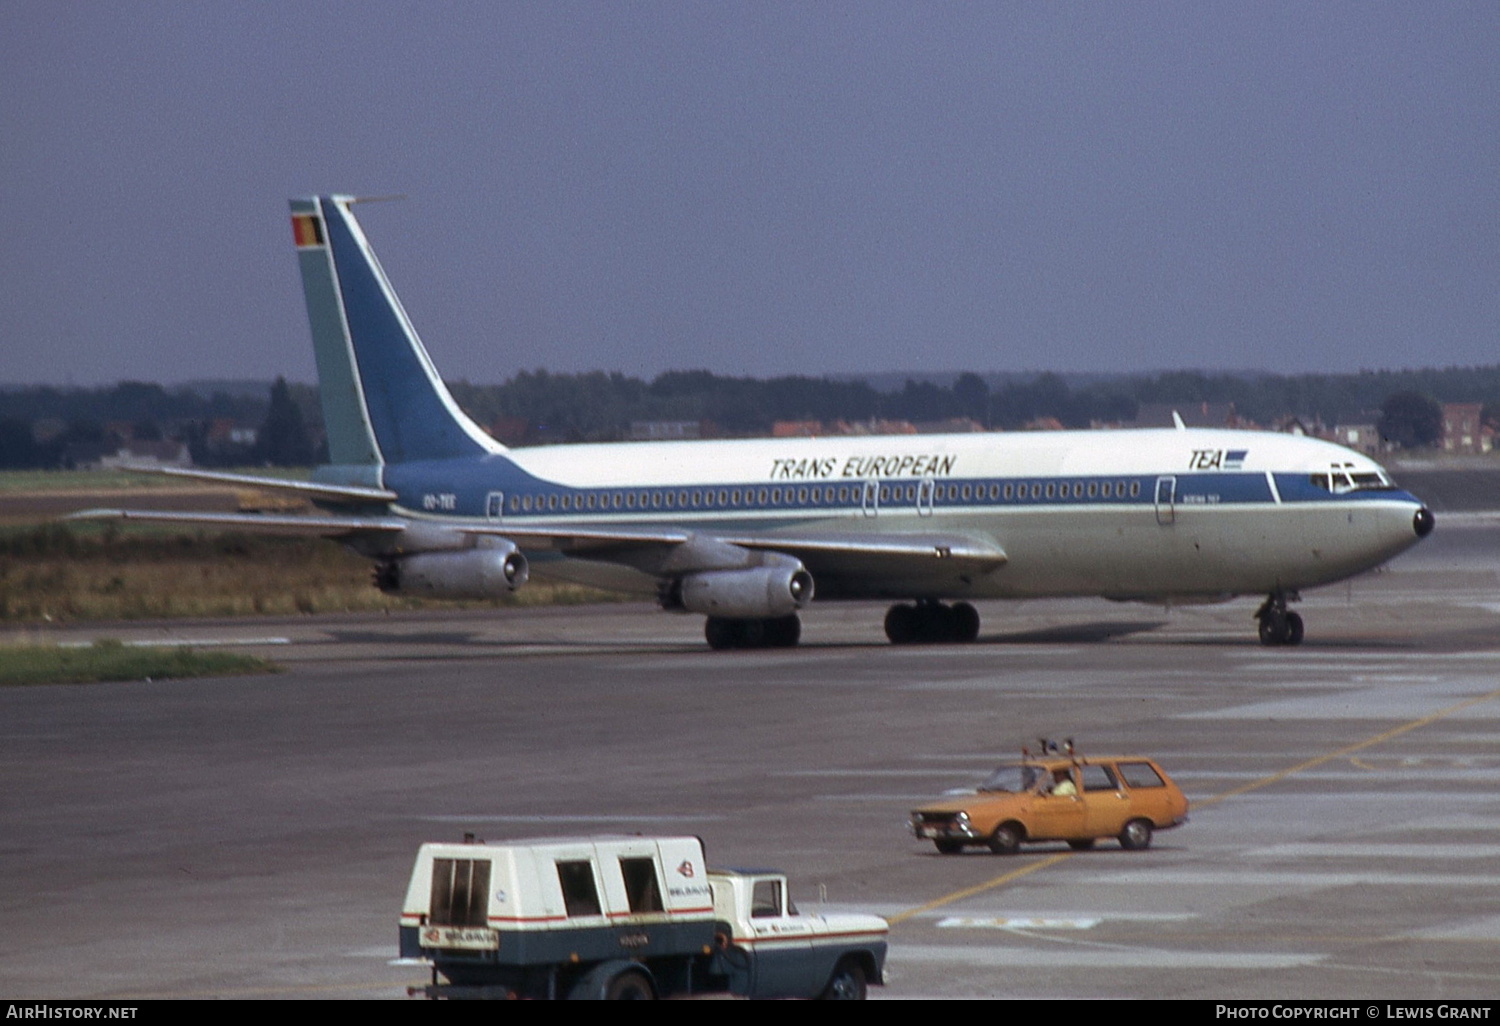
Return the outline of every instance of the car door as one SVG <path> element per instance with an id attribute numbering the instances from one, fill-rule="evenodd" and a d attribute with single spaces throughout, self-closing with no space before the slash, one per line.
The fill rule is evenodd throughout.
<path id="1" fill-rule="evenodd" d="M 808 917 L 800 915 L 790 901 L 785 879 L 777 877 L 755 879 L 751 884 L 751 917 L 749 923 L 755 957 L 751 997 L 766 998 L 801 997 L 810 995 L 819 984 L 814 978 L 812 952 L 817 925 Z"/>
<path id="2" fill-rule="evenodd" d="M 1031 804 L 1025 825 L 1028 837 L 1035 839 L 1070 839 L 1084 836 L 1084 805 L 1077 789 L 1077 778 L 1072 769 L 1057 769 L 1052 771 L 1054 777 L 1051 790 L 1047 793 L 1036 795 Z M 1072 794 L 1057 794 L 1058 786 L 1064 779 L 1073 783 Z"/>
<path id="3" fill-rule="evenodd" d="M 1082 767 L 1080 774 L 1086 832 L 1093 837 L 1105 837 L 1117 835 L 1131 816 L 1131 802 L 1112 767 L 1101 764 L 1089 764 Z"/>

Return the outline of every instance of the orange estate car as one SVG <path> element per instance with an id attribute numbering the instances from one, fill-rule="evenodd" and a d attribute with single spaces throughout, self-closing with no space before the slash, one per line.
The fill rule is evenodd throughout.
<path id="1" fill-rule="evenodd" d="M 1148 848 L 1154 831 L 1178 826 L 1187 820 L 1188 802 L 1180 790 L 1151 759 L 1133 756 L 1086 757 L 1067 754 L 1024 759 L 1000 766 L 977 791 L 951 794 L 913 810 L 909 824 L 917 839 L 932 840 L 940 854 L 955 854 L 966 846 L 984 845 L 997 854 L 1014 854 L 1024 842 L 1066 841 L 1072 849 L 1089 849 L 1098 838 L 1116 837 L 1125 849 L 1136 850 Z"/>

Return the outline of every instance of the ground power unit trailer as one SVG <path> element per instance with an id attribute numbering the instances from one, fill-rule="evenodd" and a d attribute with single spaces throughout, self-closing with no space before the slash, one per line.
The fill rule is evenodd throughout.
<path id="1" fill-rule="evenodd" d="M 699 838 L 631 836 L 533 840 L 493 844 L 479 842 L 423 844 L 418 854 L 401 914 L 400 955 L 432 966 L 432 983 L 411 992 L 434 998 L 643 999 L 713 994 L 760 998 L 864 999 L 868 985 L 882 985 L 889 924 L 875 915 L 800 913 L 791 900 L 785 874 L 772 870 L 708 870 Z"/>

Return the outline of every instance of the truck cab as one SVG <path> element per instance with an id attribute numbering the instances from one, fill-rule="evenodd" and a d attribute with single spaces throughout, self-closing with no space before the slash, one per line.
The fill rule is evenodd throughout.
<path id="1" fill-rule="evenodd" d="M 867 985 L 882 983 L 888 925 L 881 917 L 862 914 L 802 914 L 792 901 L 786 876 L 774 870 L 711 870 L 709 875 L 715 917 L 727 935 L 716 938 L 721 951 L 720 961 L 731 993 L 752 997 L 795 996 L 820 996 L 863 999 Z"/>

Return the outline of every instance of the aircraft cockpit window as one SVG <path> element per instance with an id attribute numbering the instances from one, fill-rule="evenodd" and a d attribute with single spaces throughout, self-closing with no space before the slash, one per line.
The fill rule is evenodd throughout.
<path id="1" fill-rule="evenodd" d="M 1358 472 L 1352 474 L 1353 486 L 1356 490 L 1393 490 L 1396 486 L 1381 472 Z"/>
<path id="2" fill-rule="evenodd" d="M 1335 467 L 1328 472 L 1316 472 L 1309 475 L 1309 481 L 1314 487 L 1337 494 L 1363 490 L 1389 490 L 1395 487 L 1384 474 L 1378 471 L 1354 471 Z"/>

